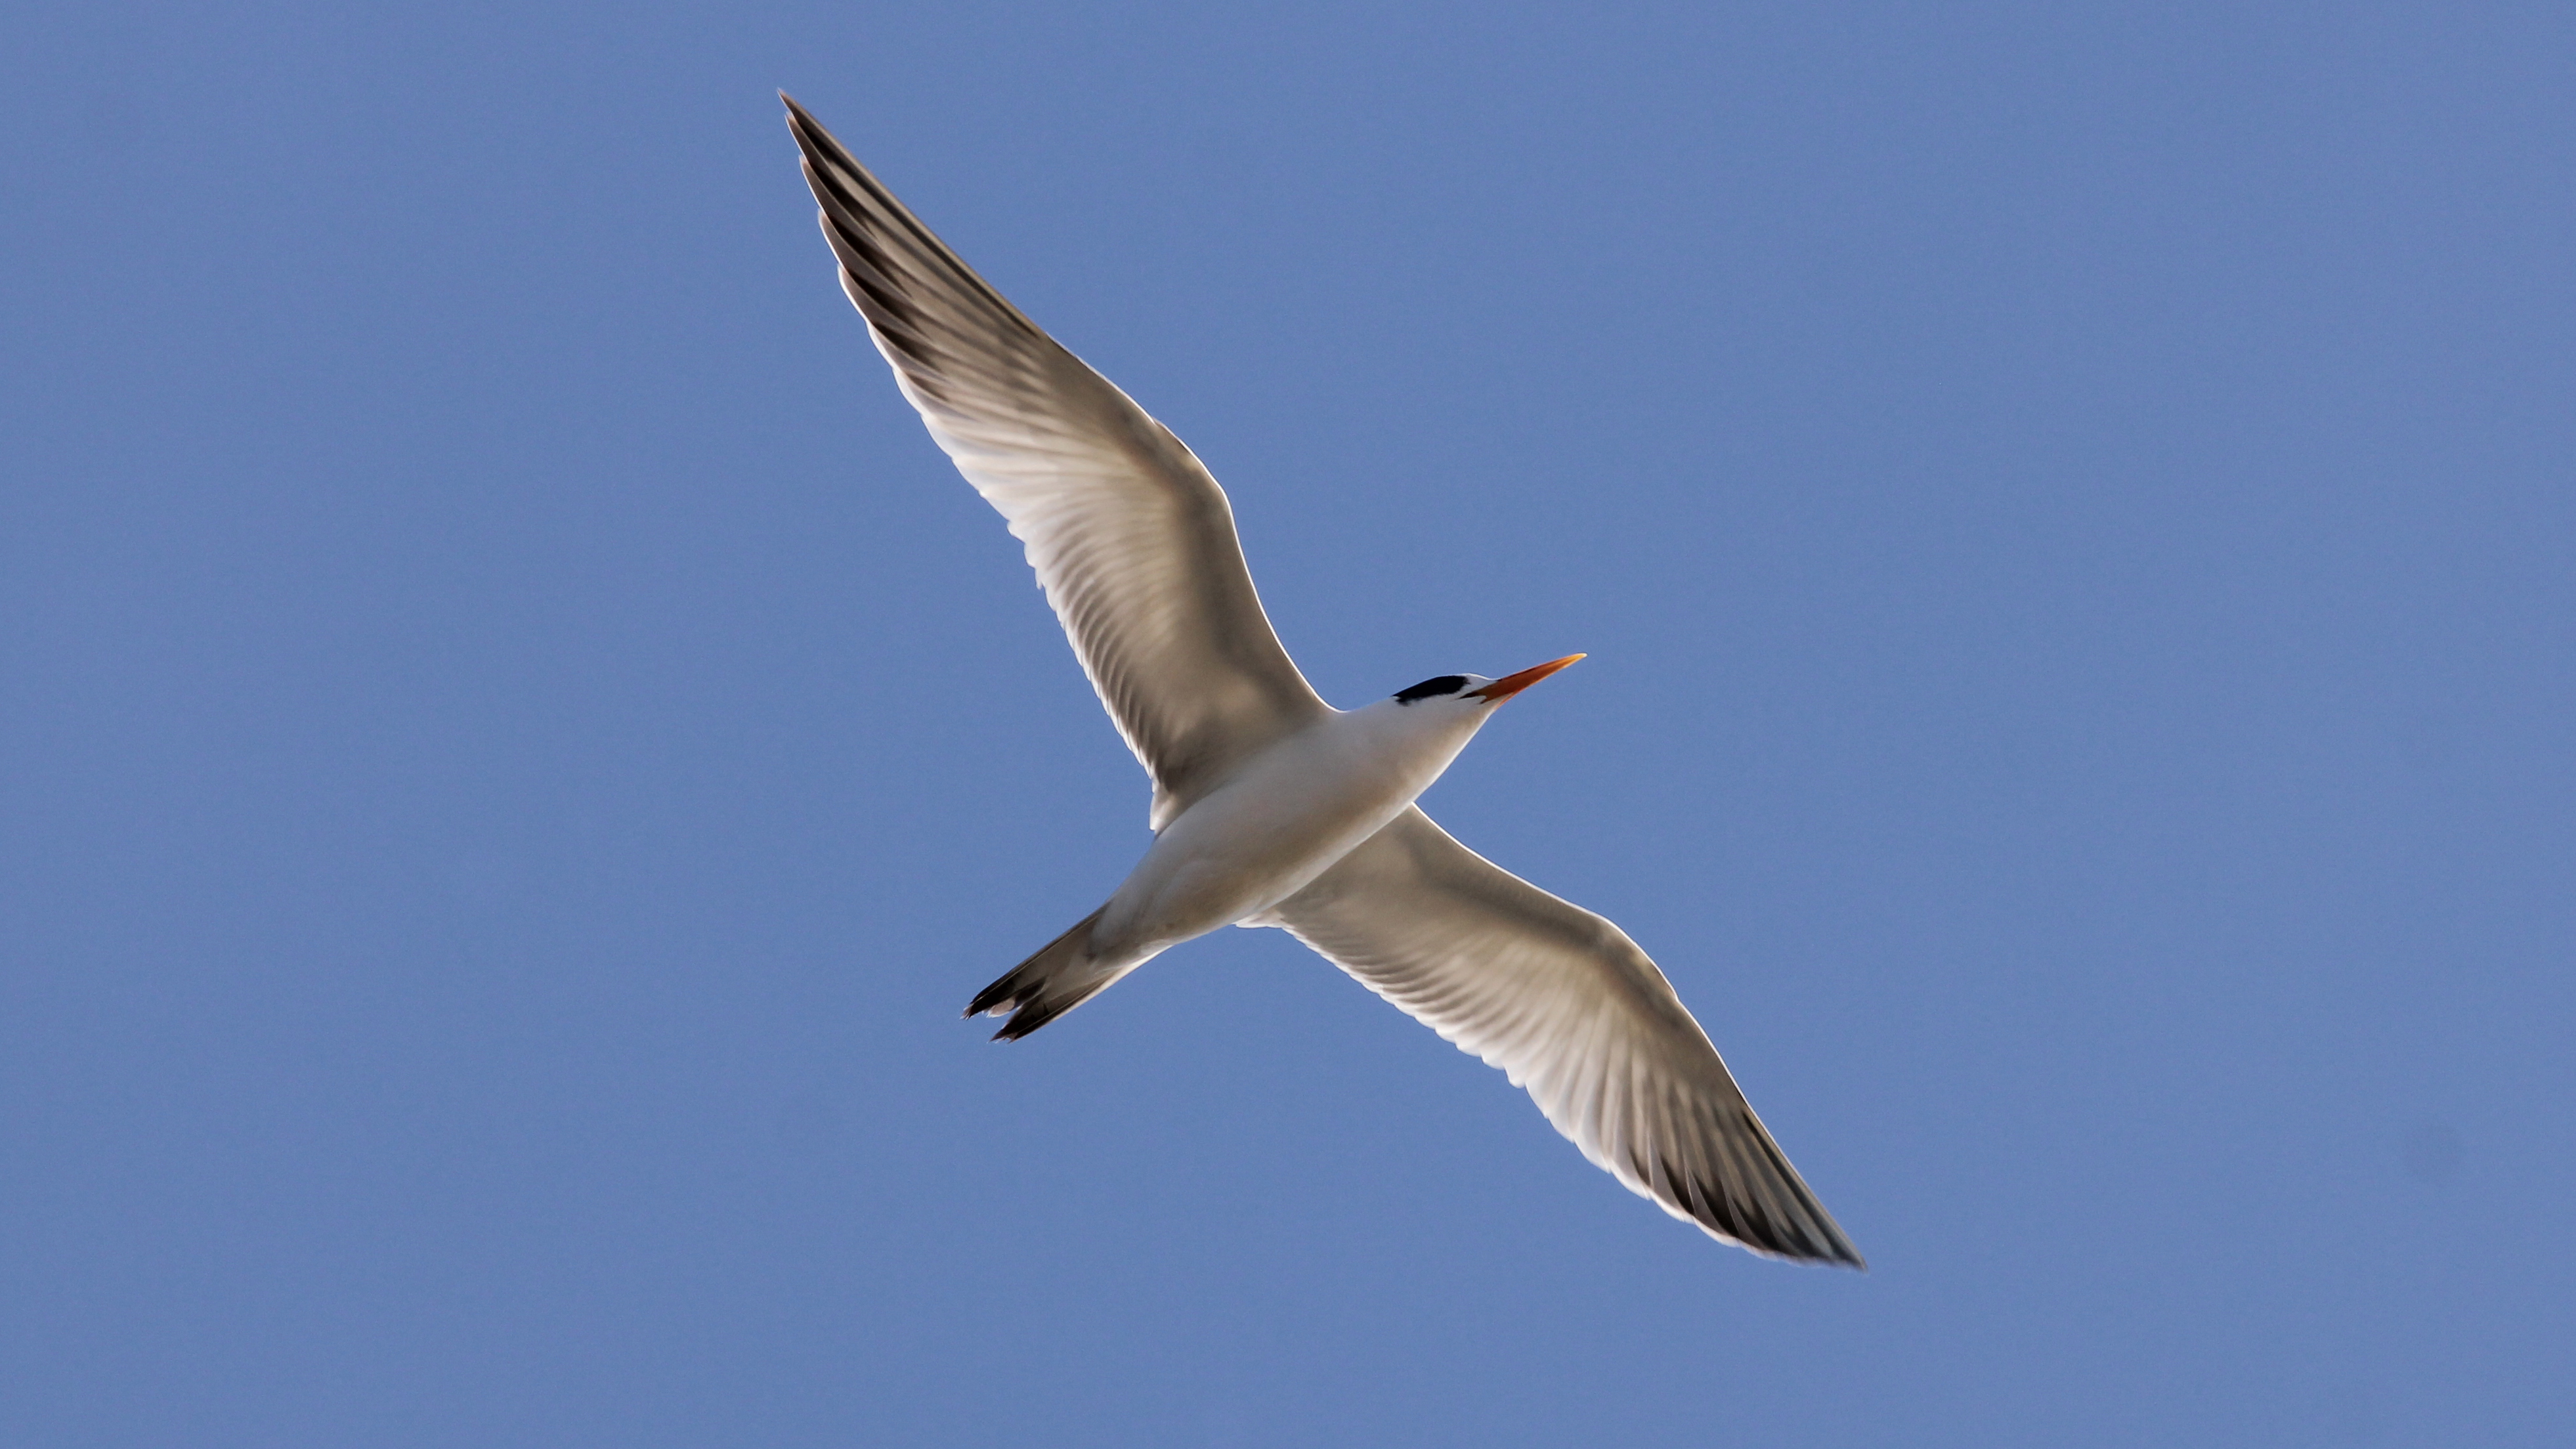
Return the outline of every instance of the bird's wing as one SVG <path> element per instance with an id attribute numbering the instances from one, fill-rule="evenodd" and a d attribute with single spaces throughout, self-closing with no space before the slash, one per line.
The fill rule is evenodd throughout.
<path id="1" fill-rule="evenodd" d="M 792 99 L 788 118 L 847 292 L 932 436 L 1025 545 L 1027 557 L 1112 719 L 1156 783 L 1152 822 L 1156 830 L 1251 754 L 1329 710 L 1288 657 L 1260 606 L 1222 489 L 1188 448 L 1119 390 L 1043 332 L 961 261 Z"/>
<path id="2" fill-rule="evenodd" d="M 1417 808 L 1409 810 L 1259 922 L 1281 925 L 1377 993 L 1527 1090 L 1550 1121 L 1594 1162 L 1632 1189 L 1723 1240 L 1778 1257 L 1864 1267 L 1859 1253 L 1786 1159 L 1748 1104 L 1712 1044 L 1652 960 L 1611 921 L 1540 890 L 1463 847 Z"/>

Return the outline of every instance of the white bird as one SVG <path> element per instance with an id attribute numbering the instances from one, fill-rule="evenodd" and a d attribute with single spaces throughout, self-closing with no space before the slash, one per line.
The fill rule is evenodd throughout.
<path id="1" fill-rule="evenodd" d="M 1463 847 L 1414 805 L 1503 701 L 1583 656 L 1569 656 L 1501 677 L 1443 674 L 1355 711 L 1328 706 L 1287 656 L 1256 597 L 1223 490 L 1177 437 L 1034 324 L 960 260 L 801 107 L 785 104 L 844 288 L 933 437 L 1016 536 L 1112 719 L 1152 778 L 1152 846 L 1109 901 L 973 998 L 966 1014 L 1009 1014 L 996 1039 L 1025 1037 L 1167 949 L 1228 924 L 1281 927 L 1446 1039 L 1503 1071 L 1591 1161 L 1676 1216 L 1757 1254 L 1862 1267 L 1863 1259 L 1756 1118 L 1716 1050 L 1655 964 L 1612 922 L 1530 885 Z"/>

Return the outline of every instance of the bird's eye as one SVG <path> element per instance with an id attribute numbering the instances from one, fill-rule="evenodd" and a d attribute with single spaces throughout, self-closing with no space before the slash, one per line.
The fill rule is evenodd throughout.
<path id="1" fill-rule="evenodd" d="M 1428 679 L 1397 693 L 1394 697 L 1400 705 L 1408 705 L 1421 699 L 1455 694 L 1467 684 L 1467 677 L 1460 675 L 1450 675 Z"/>

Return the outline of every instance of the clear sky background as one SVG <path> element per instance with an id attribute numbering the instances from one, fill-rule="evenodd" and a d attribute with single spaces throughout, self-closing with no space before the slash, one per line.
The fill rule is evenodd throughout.
<path id="1" fill-rule="evenodd" d="M 2564 1444 L 2576 1420 L 2576 685 L 2576 12 L 2563 5 L 1006 6 L 510 5 L 22 9 L 0 73 L 0 1423 L 7 1445 Z M 1794 1269 L 1714 1244 L 1591 1169 L 1514 1089 L 1273 931 L 1193 943 L 1014 1048 L 955 1018 L 971 993 L 1095 905 L 1144 847 L 1146 794 L 1001 527 L 923 435 L 837 289 L 772 91 L 793 91 L 1012 298 L 1184 436 L 1227 485 L 1278 631 L 1328 698 L 1353 706 L 1430 675 L 1593 655 L 1505 712 L 1426 801 L 1471 846 L 1624 924 L 1663 964 L 1873 1271 Z"/>

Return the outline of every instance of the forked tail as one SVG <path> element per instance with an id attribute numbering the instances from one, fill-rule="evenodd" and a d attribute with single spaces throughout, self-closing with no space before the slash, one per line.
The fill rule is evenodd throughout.
<path id="1" fill-rule="evenodd" d="M 1102 913 L 1097 910 L 980 992 L 966 1009 L 965 1016 L 1009 1014 L 1009 1019 L 994 1036 L 994 1040 L 1014 1040 L 1026 1036 L 1091 997 L 1121 977 L 1134 963 L 1116 964 L 1095 960 L 1089 953 L 1091 929 Z"/>

